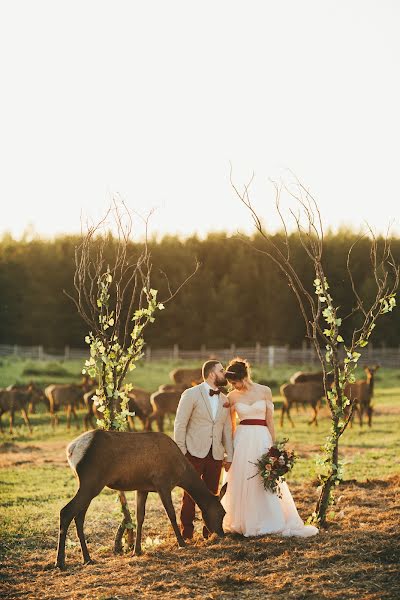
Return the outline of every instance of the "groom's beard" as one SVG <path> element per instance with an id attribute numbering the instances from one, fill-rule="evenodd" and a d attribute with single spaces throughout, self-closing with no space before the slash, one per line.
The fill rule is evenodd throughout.
<path id="1" fill-rule="evenodd" d="M 217 377 L 215 383 L 216 386 L 219 387 L 227 386 L 228 382 L 226 378 L 227 377 Z"/>

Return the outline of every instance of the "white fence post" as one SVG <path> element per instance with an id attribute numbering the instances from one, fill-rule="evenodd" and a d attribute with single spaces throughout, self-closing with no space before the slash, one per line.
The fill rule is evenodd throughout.
<path id="1" fill-rule="evenodd" d="M 174 344 L 173 349 L 173 359 L 178 359 L 179 357 L 179 348 L 178 344 Z"/>
<path id="2" fill-rule="evenodd" d="M 40 345 L 38 347 L 38 360 L 43 360 L 43 347 L 44 346 Z"/>
<path id="3" fill-rule="evenodd" d="M 69 345 L 65 345 L 64 352 L 64 360 L 69 360 L 70 356 L 70 349 Z"/>
<path id="4" fill-rule="evenodd" d="M 145 359 L 146 361 L 150 361 L 151 359 L 151 348 L 150 346 L 146 346 L 145 349 Z"/>
<path id="5" fill-rule="evenodd" d="M 268 365 L 271 369 L 272 368 L 274 367 L 275 357 L 275 347 L 273 346 L 268 346 Z"/>
<path id="6" fill-rule="evenodd" d="M 258 342 L 257 341 L 255 348 L 255 362 L 256 364 L 260 364 L 261 360 L 261 344 Z"/>

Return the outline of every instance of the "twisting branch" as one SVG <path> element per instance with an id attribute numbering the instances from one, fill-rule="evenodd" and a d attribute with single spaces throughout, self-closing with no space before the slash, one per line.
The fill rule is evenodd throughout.
<path id="1" fill-rule="evenodd" d="M 288 228 L 280 208 L 280 198 L 282 186 L 275 185 L 275 205 L 282 224 L 286 253 L 282 252 L 278 244 L 265 228 L 251 201 L 249 189 L 252 178 L 242 194 L 233 182 L 231 169 L 230 177 L 233 190 L 240 201 L 249 211 L 257 231 L 265 245 L 263 249 L 247 240 L 242 240 L 270 259 L 285 275 L 296 297 L 306 327 L 306 336 L 313 344 L 321 365 L 326 400 L 331 414 L 331 433 L 325 445 L 325 457 L 320 463 L 321 494 L 311 519 L 325 526 L 327 509 L 333 498 L 332 490 L 342 477 L 342 469 L 339 459 L 339 440 L 351 420 L 356 399 L 346 397 L 346 386 L 355 381 L 354 370 L 361 354 L 358 350 L 366 346 L 379 317 L 393 310 L 396 304 L 395 298 L 399 285 L 399 275 L 400 269 L 393 256 L 388 232 L 383 241 L 383 248 L 379 257 L 377 238 L 369 226 L 370 242 L 371 273 L 375 284 L 375 296 L 369 303 L 360 294 L 356 288 L 351 269 L 351 256 L 355 243 L 349 248 L 346 265 L 356 305 L 346 319 L 360 313 L 364 319 L 359 327 L 354 326 L 347 345 L 340 332 L 343 319 L 339 315 L 340 307 L 336 306 L 326 275 L 323 256 L 324 236 L 321 214 L 317 202 L 306 187 L 296 178 L 294 190 L 284 186 L 290 197 L 300 209 L 300 214 L 290 209 L 299 241 L 314 272 L 314 294 L 308 290 L 290 256 Z M 333 384 L 328 386 L 328 375 L 333 376 Z M 326 347 L 321 349 L 321 343 Z"/>
<path id="2" fill-rule="evenodd" d="M 98 416 L 97 423 L 103 429 L 126 430 L 129 413 L 129 395 L 133 384 L 125 382 L 128 372 L 136 367 L 136 362 L 142 358 L 144 345 L 144 330 L 154 321 L 158 311 L 164 309 L 164 304 L 157 300 L 158 291 L 152 288 L 152 268 L 151 255 L 148 243 L 148 226 L 151 213 L 146 217 L 140 217 L 144 225 L 145 233 L 144 240 L 135 246 L 132 241 L 133 227 L 132 215 L 123 201 L 114 199 L 104 218 L 94 225 L 88 225 L 75 251 L 74 291 L 65 293 L 74 303 L 78 313 L 89 327 L 89 333 L 84 340 L 90 345 L 90 357 L 86 362 L 83 371 L 96 381 L 97 386 L 93 401 Z M 117 536 L 115 548 L 120 549 L 123 530 L 132 531 L 132 524 L 124 493 L 120 491 L 119 496 L 124 517 Z M 168 286 L 169 293 L 164 302 L 170 301 L 198 270 L 198 263 L 193 271 L 174 291 Z"/>

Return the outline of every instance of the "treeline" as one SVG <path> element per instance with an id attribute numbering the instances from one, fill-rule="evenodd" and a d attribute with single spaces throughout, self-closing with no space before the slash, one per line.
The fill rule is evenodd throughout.
<path id="1" fill-rule="evenodd" d="M 180 347 L 187 349 L 198 348 L 203 344 L 210 348 L 225 347 L 232 343 L 245 346 L 255 343 L 300 346 L 304 338 L 304 326 L 296 300 L 284 277 L 270 260 L 236 237 L 218 233 L 209 235 L 204 241 L 192 236 L 184 240 L 168 236 L 158 241 L 151 241 L 153 269 L 153 287 L 159 289 L 160 300 L 166 295 L 166 282 L 161 270 L 167 274 L 172 288 L 177 286 L 193 269 L 196 258 L 202 263 L 198 273 L 157 318 L 156 322 L 146 332 L 146 340 L 153 347 L 165 347 L 178 343 Z M 62 236 L 52 240 L 35 239 L 17 241 L 4 235 L 0 242 L 0 343 L 27 345 L 40 344 L 47 348 L 56 348 L 65 346 L 83 347 L 87 330 L 71 301 L 62 290 L 73 290 L 74 250 L 79 238 L 75 236 Z M 349 248 L 358 236 L 348 230 L 326 236 L 324 261 L 333 295 L 342 315 L 347 315 L 354 306 L 354 299 L 346 269 L 346 259 Z M 371 299 L 374 294 L 374 280 L 372 276 L 369 253 L 370 244 L 368 239 L 361 239 L 352 252 L 352 267 L 355 284 L 361 296 Z M 394 314 L 381 319 L 372 340 L 375 345 L 398 346 L 400 342 L 400 309 L 395 309 Z M 312 291 L 313 272 L 295 235 L 290 235 L 291 254 L 308 288 Z M 400 262 L 400 239 L 392 239 L 392 249 L 396 259 Z M 344 323 L 344 332 L 349 331 L 355 322 L 348 318 Z M 255 237 L 246 239 L 262 247 L 262 241 Z M 278 234 L 274 237 L 279 244 L 283 242 L 282 234 Z M 132 243 L 132 253 L 139 248 Z"/>

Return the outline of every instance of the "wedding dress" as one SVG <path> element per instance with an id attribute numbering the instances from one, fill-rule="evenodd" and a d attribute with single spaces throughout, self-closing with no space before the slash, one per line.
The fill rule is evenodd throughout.
<path id="1" fill-rule="evenodd" d="M 319 533 L 316 527 L 304 524 L 298 513 L 287 483 L 282 481 L 278 484 L 282 498 L 271 492 L 264 490 L 263 484 L 254 464 L 272 445 L 272 439 L 268 427 L 261 425 L 243 425 L 239 424 L 234 435 L 234 452 L 233 461 L 229 470 L 225 475 L 224 480 L 228 484 L 226 493 L 222 500 L 222 504 L 226 512 L 223 525 L 225 531 L 240 533 L 247 537 L 274 533 L 286 536 L 308 537 Z M 255 419 L 265 420 L 266 406 L 267 400 L 262 399 L 250 404 L 236 402 L 235 408 L 240 420 Z M 272 410 L 273 406 L 272 402 L 268 401 Z"/>

